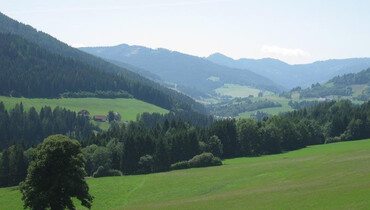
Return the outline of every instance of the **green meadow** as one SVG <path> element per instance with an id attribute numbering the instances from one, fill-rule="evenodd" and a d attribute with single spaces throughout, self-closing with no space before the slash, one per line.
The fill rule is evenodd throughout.
<path id="1" fill-rule="evenodd" d="M 267 91 L 263 91 L 258 89 L 246 86 L 244 86 L 236 84 L 223 84 L 225 85 L 221 87 L 216 89 L 215 92 L 222 95 L 227 95 L 233 97 L 247 97 L 250 95 L 254 95 L 252 96 L 257 97 L 259 92 L 261 92 L 262 91 L 264 95 L 272 95 L 272 92 Z"/>
<path id="2" fill-rule="evenodd" d="M 368 209 L 370 205 L 370 139 L 364 140 L 312 146 L 299 150 L 276 155 L 271 155 L 259 157 L 229 159 L 224 161 L 224 166 L 182 170 L 154 174 L 87 179 L 92 193 L 95 197 L 92 209 Z M 22 209 L 21 194 L 16 187 L 0 188 L 0 209 Z"/>
<path id="3" fill-rule="evenodd" d="M 155 112 L 163 114 L 169 111 L 154 105 L 135 99 L 120 98 L 116 99 L 89 98 L 67 98 L 55 99 L 33 98 L 20 98 L 0 96 L 0 101 L 2 101 L 7 109 L 13 108 L 15 104 L 22 102 L 27 111 L 30 107 L 34 107 L 38 110 L 45 106 L 49 106 L 53 108 L 57 106 L 63 107 L 70 110 L 78 112 L 83 109 L 89 110 L 91 116 L 96 115 L 107 115 L 110 110 L 116 111 L 120 113 L 123 121 L 127 121 L 136 120 L 136 115 L 144 112 L 148 112 L 152 113 Z"/>

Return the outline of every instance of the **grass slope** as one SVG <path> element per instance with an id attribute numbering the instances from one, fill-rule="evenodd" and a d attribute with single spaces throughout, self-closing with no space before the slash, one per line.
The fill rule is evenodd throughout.
<path id="1" fill-rule="evenodd" d="M 216 167 L 182 170 L 156 174 L 92 179 L 88 180 L 91 192 L 95 197 L 92 209 L 232 209 L 367 209 L 370 205 L 370 150 L 370 139 L 368 140 L 356 141 L 314 146 L 291 152 L 282 154 L 251 158 L 241 158 L 226 160 L 223 166 Z M 4 209 L 21 209 L 22 203 L 20 199 L 20 194 L 16 187 L 0 189 L 0 206 Z"/>
<path id="2" fill-rule="evenodd" d="M 49 106 L 53 108 L 57 106 L 63 107 L 77 112 L 83 109 L 86 109 L 90 112 L 91 116 L 96 115 L 107 115 L 110 110 L 116 111 L 120 113 L 124 121 L 136 120 L 137 114 L 145 112 L 150 112 L 167 113 L 168 111 L 157 106 L 135 99 L 126 99 L 122 98 L 116 99 L 86 98 L 64 98 L 60 99 L 28 98 L 19 98 L 0 96 L 0 101 L 2 101 L 7 109 L 13 108 L 16 103 L 22 102 L 26 110 L 33 106 L 38 110 L 45 106 Z"/>
<path id="3" fill-rule="evenodd" d="M 233 97 L 247 97 L 250 95 L 254 95 L 252 96 L 257 97 L 259 92 L 263 92 L 265 96 L 266 95 L 270 95 L 273 94 L 272 92 L 268 91 L 266 91 L 250 87 L 236 84 L 225 84 L 221 87 L 216 89 L 215 92 L 222 95 L 225 95 Z"/>

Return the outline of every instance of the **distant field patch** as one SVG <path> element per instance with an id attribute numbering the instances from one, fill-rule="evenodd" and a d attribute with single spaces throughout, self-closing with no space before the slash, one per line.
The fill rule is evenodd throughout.
<path id="1" fill-rule="evenodd" d="M 356 97 L 362 94 L 362 91 L 366 89 L 366 88 L 369 86 L 365 84 L 363 85 L 351 85 L 352 90 L 353 92 L 352 96 Z"/>
<path id="2" fill-rule="evenodd" d="M 220 81 L 220 78 L 218 77 L 212 76 L 206 79 L 211 81 L 216 82 Z"/>
<path id="3" fill-rule="evenodd" d="M 259 92 L 263 91 L 264 95 L 271 95 L 272 93 L 268 91 L 264 91 L 257 89 L 251 87 L 234 84 L 224 84 L 224 86 L 216 89 L 216 93 L 218 93 L 222 95 L 227 95 L 233 97 L 247 97 L 250 95 L 254 95 L 252 96 L 257 97 Z"/>
<path id="4" fill-rule="evenodd" d="M 370 140 L 355 141 L 313 146 L 298 150 L 281 154 L 258 157 L 227 159 L 222 166 L 190 169 L 145 175 L 138 175 L 117 177 L 95 178 L 87 179 L 92 194 L 95 198 L 91 209 L 368 209 L 370 205 Z M 0 208 L 5 210 L 22 209 L 21 195 L 16 186 L 8 188 L 0 188 Z M 84 209 L 78 205 L 76 209 Z"/>
<path id="5" fill-rule="evenodd" d="M 69 98 L 55 99 L 33 98 L 20 98 L 0 96 L 0 101 L 2 101 L 7 109 L 13 108 L 15 104 L 22 102 L 27 111 L 30 107 L 35 107 L 38 111 L 45 106 L 49 106 L 53 108 L 57 106 L 63 107 L 70 110 L 77 112 L 83 109 L 86 109 L 90 112 L 91 116 L 96 115 L 107 115 L 110 110 L 116 111 L 120 113 L 123 121 L 135 121 L 138 114 L 145 112 L 151 113 L 156 112 L 163 114 L 169 111 L 159 107 L 136 99 L 130 99 L 124 98 L 112 99 L 90 98 Z"/>

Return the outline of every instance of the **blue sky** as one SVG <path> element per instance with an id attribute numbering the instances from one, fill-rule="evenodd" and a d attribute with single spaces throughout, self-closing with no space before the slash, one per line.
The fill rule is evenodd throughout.
<path id="1" fill-rule="evenodd" d="M 215 52 L 219 52 L 236 59 L 244 57 L 251 58 L 274 57 L 293 64 L 310 62 L 335 58 L 370 57 L 370 0 L 309 0 L 305 1 L 291 0 L 151 0 L 120 1 L 106 0 L 102 1 L 94 0 L 10 0 L 0 0 L 0 12 L 47 33 L 72 46 L 97 46 L 114 45 L 125 43 L 132 45 L 141 45 L 153 48 L 160 47 L 200 56 L 207 56 Z"/>

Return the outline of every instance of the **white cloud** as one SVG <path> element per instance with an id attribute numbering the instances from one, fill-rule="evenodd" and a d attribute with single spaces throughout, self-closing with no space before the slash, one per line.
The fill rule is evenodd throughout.
<path id="1" fill-rule="evenodd" d="M 287 57 L 312 57 L 312 55 L 308 52 L 298 48 L 285 48 L 273 45 L 263 45 L 260 49 L 261 54 L 263 54 L 264 56 L 268 56 Z"/>

